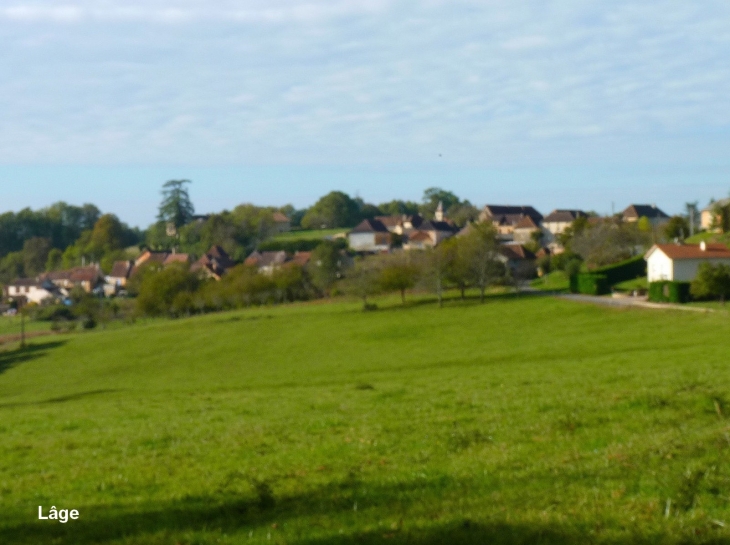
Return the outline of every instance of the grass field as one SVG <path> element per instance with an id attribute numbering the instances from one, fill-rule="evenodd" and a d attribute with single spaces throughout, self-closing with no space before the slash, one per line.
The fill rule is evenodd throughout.
<path id="1" fill-rule="evenodd" d="M 451 301 L 442 309 L 420 300 L 404 308 L 381 299 L 378 312 L 361 312 L 359 303 L 303 304 L 141 324 L 113 330 L 37 339 L 29 350 L 0 352 L 0 510 L 0 544 L 121 544 L 296 543 L 509 544 L 730 543 L 730 323 L 726 315 L 604 308 L 536 296 L 494 296 L 485 304 Z M 80 519 L 66 524 L 37 520 L 38 506 L 80 510 Z"/>
<path id="2" fill-rule="evenodd" d="M 338 234 L 346 233 L 350 230 L 347 228 L 337 228 L 335 229 L 305 230 L 297 231 L 292 231 L 278 234 L 271 240 L 282 241 L 315 240 L 328 238 Z"/>

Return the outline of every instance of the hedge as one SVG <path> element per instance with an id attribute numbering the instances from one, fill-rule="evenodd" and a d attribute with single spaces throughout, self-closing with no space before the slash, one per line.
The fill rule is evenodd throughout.
<path id="1" fill-rule="evenodd" d="M 591 273 L 579 273 L 570 277 L 570 291 L 573 293 L 578 293 L 590 295 L 602 295 L 610 293 L 610 286 L 606 275 Z"/>
<path id="2" fill-rule="evenodd" d="M 591 273 L 596 274 L 605 275 L 610 286 L 629 280 L 633 280 L 639 277 L 647 275 L 647 264 L 643 256 L 638 256 L 633 258 L 593 270 Z"/>
<path id="3" fill-rule="evenodd" d="M 649 301 L 656 302 L 686 303 L 691 299 L 690 292 L 690 282 L 659 281 L 650 283 L 648 294 Z"/>
<path id="4" fill-rule="evenodd" d="M 292 254 L 298 251 L 312 251 L 324 241 L 324 239 L 302 239 L 300 240 L 290 240 L 286 241 L 270 240 L 261 243 L 257 246 L 259 251 L 285 251 Z M 340 238 L 331 240 L 338 249 L 347 249 L 347 240 Z"/>

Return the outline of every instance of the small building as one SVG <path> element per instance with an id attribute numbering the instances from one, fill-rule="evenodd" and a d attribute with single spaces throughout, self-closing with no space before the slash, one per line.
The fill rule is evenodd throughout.
<path id="1" fill-rule="evenodd" d="M 730 265 L 730 250 L 723 244 L 715 244 L 702 242 L 698 244 L 656 244 L 644 255 L 647 262 L 647 277 L 649 282 L 667 281 L 690 282 L 695 279 L 698 270 L 701 263 L 721 264 Z"/>
<path id="2" fill-rule="evenodd" d="M 427 220 L 421 224 L 418 231 L 427 233 L 431 238 L 434 247 L 442 241 L 454 235 L 458 229 L 451 223 L 447 221 L 431 220 Z"/>
<path id="3" fill-rule="evenodd" d="M 60 296 L 59 290 L 53 283 L 48 280 L 43 280 L 28 278 L 17 279 L 5 286 L 4 291 L 4 298 L 20 302 L 22 304 L 31 303 L 40 304 L 45 300 L 54 298 Z"/>
<path id="4" fill-rule="evenodd" d="M 72 269 L 60 271 L 54 271 L 44 274 L 39 277 L 40 282 L 48 281 L 67 294 L 75 287 L 80 287 L 89 294 L 96 288 L 104 283 L 104 276 L 99 266 L 95 264 L 90 266 L 78 267 Z"/>
<path id="5" fill-rule="evenodd" d="M 380 252 L 389 250 L 391 242 L 391 237 L 390 232 L 386 226 L 382 222 L 377 219 L 365 219 L 348 233 L 348 242 L 351 249 L 360 252 Z"/>
<path id="6" fill-rule="evenodd" d="M 275 233 L 280 233 L 289 232 L 291 229 L 291 220 L 281 212 L 277 211 L 273 213 L 274 229 Z"/>
<path id="7" fill-rule="evenodd" d="M 105 283 L 104 289 L 105 295 L 110 296 L 117 294 L 121 290 L 125 289 L 134 266 L 134 261 L 115 261 L 110 272 L 105 278 L 106 285 Z"/>
<path id="8" fill-rule="evenodd" d="M 375 217 L 375 220 L 380 221 L 386 228 L 389 232 L 401 235 L 406 235 L 415 230 L 419 229 L 423 221 L 423 217 L 417 214 L 411 215 L 402 214 L 404 215 L 380 216 Z"/>
<path id="9" fill-rule="evenodd" d="M 632 204 L 625 209 L 622 213 L 622 219 L 626 222 L 638 222 L 642 217 L 646 217 L 650 221 L 653 226 L 657 226 L 661 224 L 665 223 L 669 220 L 669 216 L 661 210 L 654 204 L 648 205 L 636 205 Z"/>

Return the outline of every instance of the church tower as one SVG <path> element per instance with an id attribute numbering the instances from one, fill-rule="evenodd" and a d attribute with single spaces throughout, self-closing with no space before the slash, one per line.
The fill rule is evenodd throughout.
<path id="1" fill-rule="evenodd" d="M 444 216 L 443 205 L 442 201 L 439 201 L 437 208 L 435 212 L 435 216 L 434 217 L 436 221 L 444 221 Z"/>

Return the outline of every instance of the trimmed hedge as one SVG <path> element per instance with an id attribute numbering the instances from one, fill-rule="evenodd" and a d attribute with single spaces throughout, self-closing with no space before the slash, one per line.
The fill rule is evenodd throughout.
<path id="1" fill-rule="evenodd" d="M 602 295 L 610 293 L 610 286 L 606 275 L 591 273 L 578 273 L 580 274 L 570 276 L 570 291 L 573 293 L 577 293 L 589 295 Z"/>
<path id="2" fill-rule="evenodd" d="M 324 241 L 324 239 L 303 239 L 301 240 L 292 240 L 286 241 L 268 240 L 261 243 L 257 246 L 259 251 L 285 251 L 292 254 L 298 251 L 312 251 Z M 331 241 L 339 249 L 347 249 L 347 240 L 340 238 Z"/>
<path id="3" fill-rule="evenodd" d="M 690 289 L 690 282 L 658 281 L 649 284 L 648 299 L 653 302 L 685 303 L 691 300 Z"/>
<path id="4" fill-rule="evenodd" d="M 610 286 L 629 280 L 633 280 L 647 274 L 647 264 L 643 256 L 638 256 L 633 258 L 607 266 L 590 271 L 595 274 L 605 275 Z"/>

